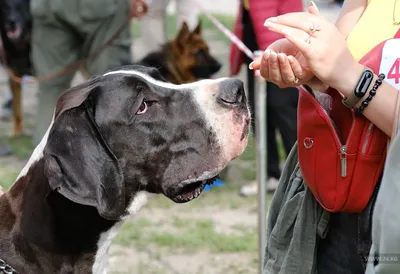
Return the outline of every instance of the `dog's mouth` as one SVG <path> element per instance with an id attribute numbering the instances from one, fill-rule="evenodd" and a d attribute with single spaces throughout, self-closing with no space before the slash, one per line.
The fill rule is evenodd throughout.
<path id="1" fill-rule="evenodd" d="M 190 201 L 198 197 L 202 192 L 207 185 L 212 185 L 218 177 L 219 176 L 214 176 L 214 177 L 200 181 L 198 181 L 186 183 L 180 187 L 180 189 L 174 193 L 174 195 L 169 197 L 171 200 L 177 203 L 185 203 Z"/>
<path id="2" fill-rule="evenodd" d="M 22 31 L 22 28 L 18 26 L 15 27 L 11 29 L 6 32 L 8 38 L 14 40 L 19 39 L 21 35 Z"/>

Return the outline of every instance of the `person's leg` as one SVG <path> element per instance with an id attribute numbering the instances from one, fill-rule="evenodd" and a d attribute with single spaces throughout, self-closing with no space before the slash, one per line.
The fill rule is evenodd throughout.
<path id="1" fill-rule="evenodd" d="M 161 46 L 161 45 L 165 43 L 164 30 L 164 18 L 166 11 L 165 7 L 169 0 L 153 0 L 149 6 L 147 15 L 140 20 L 141 36 L 148 52 L 149 53 L 158 50 Z"/>
<path id="2" fill-rule="evenodd" d="M 256 111 L 255 99 L 256 95 L 255 86 L 255 80 L 254 71 L 250 70 L 247 66 L 253 61 L 248 57 L 244 55 L 246 65 L 247 81 L 247 96 L 250 109 L 252 116 L 252 121 L 251 125 L 253 133 L 255 134 L 256 127 L 255 123 Z M 242 11 L 243 35 L 243 41 L 249 49 L 253 51 L 258 50 L 258 46 L 255 38 L 255 34 L 252 25 L 249 14 L 247 10 L 243 9 Z M 255 195 L 257 192 L 258 187 L 257 182 L 254 181 L 241 187 L 240 191 L 240 195 L 244 196 Z M 271 169 L 267 167 L 268 176 L 272 176 L 269 173 Z M 270 128 L 268 130 L 268 134 L 274 130 Z M 268 153 L 268 167 L 269 165 L 269 160 L 270 156 Z M 268 141 L 267 144 L 268 147 Z"/>
<path id="3" fill-rule="evenodd" d="M 268 104 L 269 98 L 268 83 L 266 83 L 267 89 L 267 100 L 266 104 L 267 108 L 267 118 L 266 122 L 267 130 L 267 151 L 268 155 L 267 168 L 267 176 L 274 179 L 275 187 L 276 189 L 276 183 L 277 179 L 279 179 L 281 171 L 279 166 L 279 162 L 280 163 L 276 138 L 276 129 L 275 124 L 272 120 L 276 118 L 275 110 L 268 107 L 269 103 Z M 244 31 L 245 43 L 250 49 L 254 51 L 258 49 L 258 46 L 256 41 L 253 27 L 248 13 L 244 12 L 243 18 L 244 22 Z M 253 115 L 252 124 L 254 134 L 255 132 L 255 115 L 256 111 L 255 100 L 255 96 L 256 92 L 254 82 L 255 80 L 254 75 L 254 71 L 247 69 L 248 79 L 251 78 L 252 80 L 249 87 L 249 102 Z M 246 62 L 247 66 L 252 60 L 246 56 Z"/>
<path id="4" fill-rule="evenodd" d="M 270 122 L 273 118 L 268 107 L 267 108 L 267 151 L 268 155 L 267 166 L 268 186 L 268 191 L 274 191 L 276 188 L 280 174 L 279 161 L 279 156 L 277 148 L 275 129 L 274 124 Z M 253 51 L 258 50 L 258 46 L 255 37 L 254 31 L 249 14 L 244 8 L 242 21 L 243 23 L 243 31 L 244 43 Z M 252 127 L 254 134 L 256 129 L 255 126 L 256 109 L 255 102 L 255 84 L 254 71 L 247 69 L 248 93 L 248 99 L 252 116 Z M 240 194 L 244 196 L 253 195 L 257 193 L 257 186 L 256 182 L 253 182 L 248 185 L 243 186 L 241 189 Z M 245 55 L 245 61 L 247 66 L 252 60 Z M 267 107 L 268 105 L 268 98 L 267 100 Z"/>
<path id="5" fill-rule="evenodd" d="M 62 26 L 55 20 L 51 20 L 47 17 L 46 20 L 36 19 L 34 21 L 32 37 L 32 60 L 35 74 L 38 78 L 53 73 L 60 70 L 78 59 L 78 51 L 74 50 L 78 45 L 74 34 L 70 33 L 69 29 Z M 72 79 L 76 71 L 69 71 L 58 77 L 48 80 L 39 82 L 38 104 L 34 131 L 33 136 L 33 143 L 35 147 L 40 142 L 48 127 L 51 121 L 56 103 L 60 94 L 64 91 L 69 88 Z"/>
<path id="6" fill-rule="evenodd" d="M 372 217 L 379 186 L 378 182 L 376 189 L 367 206 L 361 213 L 345 213 L 343 212 L 331 214 L 330 225 L 330 229 L 325 239 L 319 239 L 317 254 L 317 273 L 330 274 L 364 274 L 367 266 L 367 260 L 372 243 Z"/>
<path id="7" fill-rule="evenodd" d="M 270 192 L 274 191 L 277 187 L 281 173 L 280 165 L 280 161 L 276 137 L 276 133 L 273 120 L 276 119 L 276 113 L 267 107 L 267 118 L 266 122 L 267 146 L 267 174 L 268 178 L 267 185 L 267 190 Z M 252 127 L 254 134 L 256 129 L 255 124 L 255 113 L 256 109 L 255 102 L 255 96 L 254 83 L 255 81 L 254 76 L 254 72 L 248 69 L 247 74 L 248 84 L 249 90 L 253 90 L 253 92 L 249 93 L 249 103 L 252 110 L 253 116 L 252 123 Z M 257 193 L 257 184 L 255 182 L 243 187 L 241 190 L 241 194 L 244 196 L 253 195 Z M 267 106 L 268 104 L 268 90 L 267 92 Z M 266 87 L 269 85 L 266 83 Z"/>
<path id="8" fill-rule="evenodd" d="M 269 178 L 274 178 L 275 182 L 281 177 L 280 160 L 278 150 L 278 146 L 276 136 L 276 131 L 273 120 L 276 118 L 276 114 L 268 108 L 268 98 L 267 100 L 267 119 L 266 123 L 267 135 L 267 152 L 268 156 L 267 165 L 267 172 Z M 268 91 L 267 93 L 267 99 L 268 97 Z"/>
<path id="9" fill-rule="evenodd" d="M 297 88 L 280 88 L 273 83 L 268 82 L 267 101 L 267 110 L 273 126 L 279 130 L 285 149 L 287 155 L 292 148 L 297 139 L 297 112 L 298 96 L 298 92 Z"/>
<path id="10" fill-rule="evenodd" d="M 103 74 L 108 70 L 116 68 L 125 65 L 129 65 L 133 63 L 131 51 L 132 40 L 131 36 L 130 27 L 129 25 L 122 30 L 117 38 L 106 48 L 99 54 L 87 61 L 85 68 L 90 75 Z M 129 17 L 128 1 L 119 1 L 115 13 L 103 20 L 91 30 L 88 30 L 85 39 L 85 46 L 83 51 L 83 55 L 86 56 L 100 47 L 114 35 L 126 21 Z"/>
<path id="11" fill-rule="evenodd" d="M 193 30 L 198 24 L 198 19 L 199 9 L 197 5 L 197 1 L 187 0 L 176 0 L 177 20 L 176 19 L 177 29 L 180 29 L 181 26 L 184 21 L 188 24 L 190 30 Z"/>
<path id="12" fill-rule="evenodd" d="M 267 149 L 268 147 L 268 173 L 270 177 L 268 184 L 268 190 L 272 191 L 276 189 L 281 175 L 280 160 L 277 141 L 275 131 L 275 129 L 278 129 L 282 138 L 283 144 L 285 149 L 286 155 L 290 152 L 297 139 L 297 110 L 298 92 L 297 88 L 280 88 L 275 84 L 268 82 L 267 85 L 267 119 L 268 123 L 267 126 L 268 130 L 267 134 L 268 142 Z"/>
<path id="13" fill-rule="evenodd" d="M 279 164 L 279 155 L 277 147 L 276 134 L 275 128 L 274 128 L 272 120 L 275 119 L 275 113 L 268 108 L 267 109 L 267 119 L 266 123 L 267 129 L 267 151 L 268 155 L 267 168 L 268 177 L 273 178 L 279 180 L 281 172 Z M 247 69 L 248 90 L 253 92 L 249 92 L 249 104 L 253 115 L 252 124 L 252 129 L 255 134 L 255 125 L 255 114 L 256 110 L 255 101 L 255 82 L 254 71 Z M 268 92 L 267 97 L 268 99 Z"/>

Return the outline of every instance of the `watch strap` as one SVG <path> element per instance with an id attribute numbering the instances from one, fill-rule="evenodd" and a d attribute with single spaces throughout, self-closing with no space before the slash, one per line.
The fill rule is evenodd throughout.
<path id="1" fill-rule="evenodd" d="M 351 108 L 355 105 L 365 96 L 372 81 L 374 76 L 374 73 L 369 68 L 365 68 L 359 79 L 355 88 L 354 89 L 353 93 L 348 96 L 349 97 L 343 97 L 342 102 L 346 107 Z"/>

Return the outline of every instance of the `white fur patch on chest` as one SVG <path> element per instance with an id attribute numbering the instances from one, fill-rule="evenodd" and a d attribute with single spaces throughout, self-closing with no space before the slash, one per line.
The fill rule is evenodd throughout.
<path id="1" fill-rule="evenodd" d="M 108 256 L 110 246 L 113 240 L 114 239 L 123 223 L 122 221 L 116 224 L 109 230 L 101 234 L 97 246 L 98 244 L 98 249 L 95 257 L 95 261 L 92 270 L 93 268 L 93 274 L 106 274 L 107 272 Z"/>
<path id="2" fill-rule="evenodd" d="M 97 245 L 98 249 L 96 253 L 95 260 L 92 270 L 94 274 L 106 274 L 107 272 L 108 263 L 109 249 L 113 240 L 117 234 L 124 221 L 129 217 L 136 214 L 142 206 L 143 206 L 147 203 L 150 197 L 154 195 L 149 193 L 145 191 L 139 191 L 132 200 L 130 205 L 129 205 L 127 210 L 129 214 L 123 217 L 120 222 L 116 223 L 111 229 L 101 234 Z"/>
<path id="3" fill-rule="evenodd" d="M 134 215 L 139 211 L 139 209 L 143 207 L 148 202 L 150 198 L 154 196 L 156 194 L 152 194 L 146 191 L 139 191 L 132 200 L 131 203 L 128 208 L 129 215 L 127 217 Z"/>
<path id="4" fill-rule="evenodd" d="M 47 130 L 41 141 L 34 150 L 28 161 L 24 167 L 21 171 L 16 180 L 16 181 L 27 174 L 29 170 L 32 165 L 33 164 L 38 161 L 43 157 L 43 153 L 45 146 L 46 146 L 49 134 L 54 122 L 54 114 L 52 120 Z"/>

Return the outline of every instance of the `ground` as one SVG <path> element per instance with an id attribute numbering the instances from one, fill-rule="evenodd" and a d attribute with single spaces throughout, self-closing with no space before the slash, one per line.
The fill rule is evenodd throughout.
<path id="1" fill-rule="evenodd" d="M 238 196 L 239 186 L 256 178 L 255 139 L 251 138 L 248 148 L 240 158 L 232 162 L 225 187 L 215 187 L 210 191 L 204 193 L 196 200 L 187 204 L 175 204 L 162 196 L 157 197 L 149 202 L 135 217 L 125 223 L 110 249 L 110 273 L 161 274 L 207 274 L 244 273 L 248 274 L 257 273 L 257 204 L 256 197 L 244 198 Z M 13 149 L 13 155 L 0 158 L 0 184 L 7 188 L 11 185 L 26 162 L 32 150 L 30 134 L 34 120 L 37 86 L 32 80 L 24 84 L 24 105 L 26 136 L 15 138 L 8 138 L 11 127 L 10 123 L 0 121 L 0 144 L 9 144 Z M 205 35 L 213 54 L 225 64 L 218 76 L 228 76 L 228 64 L 227 60 L 229 43 L 213 26 L 209 21 L 204 21 Z M 0 70 L 0 102 L 4 101 L 8 93 L 7 78 L 3 70 Z M 325 1 L 316 1 L 320 6 L 321 12 L 333 20 L 337 13 L 337 8 L 326 5 Z M 217 16 L 223 23 L 232 28 L 234 16 L 228 13 L 233 11 L 231 0 L 223 0 L 231 7 L 226 14 Z M 138 38 L 134 40 L 133 45 L 134 56 L 141 56 L 145 47 Z M 216 1 L 204 1 L 204 5 L 208 8 Z M 140 35 L 139 28 L 132 26 L 136 37 Z M 221 12 L 223 5 L 214 6 L 217 12 Z M 73 83 L 82 81 L 78 74 Z M 169 31 L 170 37 L 175 33 L 172 26 Z M 243 79 L 244 68 L 239 78 Z M 272 197 L 268 196 L 268 202 Z"/>

